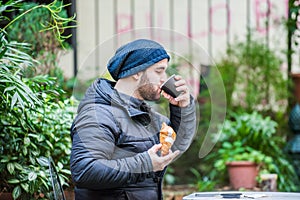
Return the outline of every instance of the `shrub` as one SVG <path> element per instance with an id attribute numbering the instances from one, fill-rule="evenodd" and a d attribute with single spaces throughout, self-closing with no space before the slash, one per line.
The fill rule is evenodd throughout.
<path id="1" fill-rule="evenodd" d="M 265 169 L 270 173 L 274 173 L 278 174 L 278 189 L 281 191 L 297 191 L 297 184 L 299 181 L 295 171 L 290 162 L 288 157 L 283 150 L 285 144 L 284 140 L 276 134 L 277 123 L 268 117 L 264 117 L 255 111 L 251 113 L 240 113 L 242 114 L 233 113 L 230 119 L 227 119 L 221 127 L 222 134 L 217 140 L 217 149 L 223 144 L 223 150 L 218 150 L 219 152 L 214 152 L 209 155 L 207 159 L 214 163 L 217 168 L 220 168 L 220 163 L 215 163 L 217 161 L 221 159 L 221 154 L 224 149 L 228 149 L 226 145 L 235 145 L 235 150 L 246 153 L 249 150 L 261 153 L 269 160 L 263 160 L 269 165 Z M 215 167 L 210 174 L 215 178 L 220 177 L 220 173 Z M 270 161 L 271 158 L 273 162 Z"/>
<path id="2" fill-rule="evenodd" d="M 14 199 L 29 199 L 43 197 L 51 198 L 49 191 L 52 190 L 50 183 L 47 162 L 47 157 L 52 156 L 57 166 L 61 179 L 64 185 L 70 184 L 69 158 L 71 143 L 69 133 L 69 129 L 73 118 L 72 99 L 62 101 L 61 95 L 65 93 L 57 84 L 56 78 L 50 77 L 46 75 L 42 75 L 26 78 L 25 71 L 36 66 L 38 62 L 27 53 L 30 48 L 29 44 L 10 41 L 7 37 L 7 26 L 0 30 L 0 98 L 1 102 L 0 107 L 0 186 L 1 192 L 7 191 L 12 193 Z M 21 1 L 10 1 L 5 4 L 0 3 L 0 20 L 3 20 L 2 12 Z M 48 8 L 53 15 L 56 12 L 51 5 L 37 6 L 31 9 L 36 9 L 42 7 Z M 16 21 L 12 20 L 8 25 Z M 54 25 L 52 27 L 58 28 L 58 26 Z M 62 37 L 57 39 L 61 41 Z"/>

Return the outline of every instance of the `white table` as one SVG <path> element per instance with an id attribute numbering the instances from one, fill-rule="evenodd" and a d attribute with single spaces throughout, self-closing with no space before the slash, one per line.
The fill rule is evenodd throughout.
<path id="1" fill-rule="evenodd" d="M 235 199 L 246 199 L 271 200 L 300 200 L 300 193 L 282 192 L 252 192 L 232 191 L 227 191 L 225 192 L 199 192 L 193 193 L 187 196 L 183 197 L 183 200 L 221 200 L 228 199 L 226 200 Z"/>

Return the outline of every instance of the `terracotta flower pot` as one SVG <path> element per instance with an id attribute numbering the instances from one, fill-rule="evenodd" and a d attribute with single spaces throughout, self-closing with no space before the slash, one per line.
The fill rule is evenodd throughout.
<path id="1" fill-rule="evenodd" d="M 229 162 L 225 165 L 227 165 L 228 172 L 229 174 L 230 184 L 233 189 L 238 190 L 239 188 L 243 188 L 250 189 L 255 187 L 256 185 L 256 177 L 258 174 L 258 165 L 252 162 L 248 161 L 232 161 L 234 162 Z"/>

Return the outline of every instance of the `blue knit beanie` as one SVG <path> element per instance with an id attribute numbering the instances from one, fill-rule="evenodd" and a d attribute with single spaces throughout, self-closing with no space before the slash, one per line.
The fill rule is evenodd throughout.
<path id="1" fill-rule="evenodd" d="M 156 63 L 166 58 L 169 60 L 170 58 L 164 48 L 158 43 L 154 41 L 145 39 L 139 39 L 122 46 L 118 49 L 115 54 L 108 63 L 107 67 L 112 77 L 116 80 L 130 76 L 146 69 Z"/>

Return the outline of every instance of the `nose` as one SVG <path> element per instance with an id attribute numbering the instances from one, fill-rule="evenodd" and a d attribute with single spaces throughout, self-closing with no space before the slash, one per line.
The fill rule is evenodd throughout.
<path id="1" fill-rule="evenodd" d="M 164 73 L 161 77 L 161 81 L 162 83 L 166 81 L 168 77 L 166 73 Z"/>

